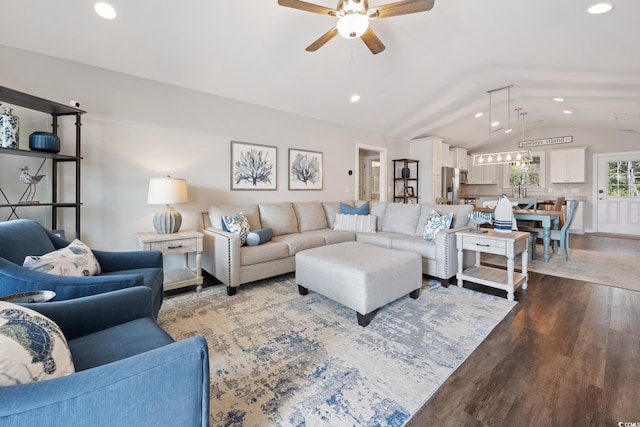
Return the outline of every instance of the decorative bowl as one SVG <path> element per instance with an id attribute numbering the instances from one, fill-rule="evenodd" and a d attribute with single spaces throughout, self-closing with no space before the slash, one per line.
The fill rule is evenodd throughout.
<path id="1" fill-rule="evenodd" d="M 60 153 L 61 147 L 60 138 L 56 135 L 49 132 L 45 132 L 37 131 L 32 133 L 29 137 L 29 149 L 35 151 L 40 151 L 54 153 Z"/>

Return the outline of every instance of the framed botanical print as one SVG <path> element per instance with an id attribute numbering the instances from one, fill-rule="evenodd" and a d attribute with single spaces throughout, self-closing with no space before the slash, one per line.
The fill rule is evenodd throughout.
<path id="1" fill-rule="evenodd" d="M 289 184 L 288 186 L 289 190 L 323 190 L 323 153 L 319 152 L 294 149 L 289 149 L 289 162 L 288 166 Z"/>
<path id="2" fill-rule="evenodd" d="M 231 141 L 231 190 L 277 190 L 277 147 L 233 141 Z"/>

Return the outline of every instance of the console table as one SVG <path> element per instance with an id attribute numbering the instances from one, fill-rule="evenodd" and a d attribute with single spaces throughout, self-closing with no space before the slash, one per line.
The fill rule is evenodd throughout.
<path id="1" fill-rule="evenodd" d="M 527 288 L 528 238 L 530 233 L 524 232 L 499 233 L 494 230 L 489 230 L 485 233 L 475 233 L 471 231 L 464 231 L 456 232 L 456 239 L 458 254 L 458 272 L 456 276 L 458 286 L 462 288 L 464 280 L 507 291 L 507 299 L 513 302 L 515 288 L 521 285 L 523 290 Z M 481 266 L 480 261 L 481 253 L 488 253 L 507 257 L 507 271 L 489 266 Z M 475 265 L 463 270 L 463 258 L 464 250 L 470 250 L 476 253 Z M 515 264 L 514 257 L 522 252 L 522 272 L 517 274 L 514 270 Z"/>
<path id="2" fill-rule="evenodd" d="M 169 290 L 183 287 L 191 285 L 197 285 L 196 291 L 200 292 L 202 288 L 203 278 L 201 272 L 201 263 L 203 247 L 203 234 L 199 232 L 186 230 L 168 234 L 160 234 L 153 232 L 148 232 L 136 233 L 137 242 L 139 250 L 160 250 L 164 255 L 179 254 L 184 254 L 184 267 L 164 271 L 164 280 L 163 285 L 164 290 Z M 196 266 L 195 271 L 190 268 L 188 262 L 188 257 L 189 253 L 195 253 Z"/>

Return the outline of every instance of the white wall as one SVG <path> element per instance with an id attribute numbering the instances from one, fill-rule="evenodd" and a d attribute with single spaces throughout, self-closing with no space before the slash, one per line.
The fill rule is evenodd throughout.
<path id="1" fill-rule="evenodd" d="M 338 126 L 229 99 L 205 94 L 98 68 L 6 47 L 0 45 L 1 85 L 64 104 L 74 98 L 87 113 L 82 117 L 82 239 L 92 247 L 108 250 L 135 249 L 135 232 L 152 230 L 152 216 L 159 206 L 146 205 L 148 178 L 169 175 L 186 179 L 189 189 L 189 204 L 175 206 L 183 215 L 183 229 L 198 229 L 199 213 L 215 203 L 339 200 L 353 199 L 355 182 L 347 170 L 356 168 L 355 143 L 386 147 L 390 141 L 379 135 Z M 277 172 L 277 191 L 230 191 L 230 144 L 231 140 L 278 146 Z M 288 148 L 306 149 L 324 152 L 324 189 L 320 191 L 288 191 L 287 176 Z M 25 159 L 17 156 L 0 156 L 4 163 L 0 163 L 0 186 L 18 190 L 24 185 L 17 182 L 19 164 Z M 21 148 L 28 149 L 28 135 L 34 130 L 49 130 L 47 117 L 23 110 L 16 113 L 21 118 Z M 73 153 L 73 124 L 70 120 L 61 128 L 64 139 L 62 153 Z M 64 222 L 69 234 L 73 235 L 73 223 Z M 45 198 L 47 183 L 37 191 Z M 33 211 L 22 210 L 36 217 L 43 216 Z M 0 220 L 6 219 L 5 210 L 0 210 Z M 37 160 L 28 158 L 31 165 Z"/>

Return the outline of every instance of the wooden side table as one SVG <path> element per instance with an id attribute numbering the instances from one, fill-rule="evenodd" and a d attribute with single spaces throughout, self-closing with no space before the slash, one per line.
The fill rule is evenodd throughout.
<path id="1" fill-rule="evenodd" d="M 138 250 L 160 250 L 164 256 L 175 254 L 184 254 L 184 267 L 165 271 L 163 284 L 164 290 L 176 289 L 195 284 L 197 293 L 201 291 L 203 280 L 201 270 L 203 243 L 203 234 L 196 231 L 185 230 L 169 234 L 160 234 L 153 232 L 146 232 L 136 233 Z M 190 253 L 195 253 L 196 266 L 195 270 L 189 267 L 188 257 Z"/>
<path id="2" fill-rule="evenodd" d="M 523 290 L 527 288 L 528 246 L 529 233 L 516 231 L 509 233 L 499 233 L 489 229 L 486 233 L 476 233 L 469 231 L 456 232 L 458 255 L 458 272 L 456 276 L 458 286 L 462 287 L 465 280 L 507 291 L 507 299 L 513 302 L 515 288 L 521 285 Z M 501 269 L 480 265 L 480 253 L 490 253 L 507 257 L 507 272 Z M 463 250 L 471 250 L 476 252 L 476 261 L 474 266 L 463 270 Z M 522 273 L 514 272 L 515 263 L 514 257 L 522 252 Z"/>

